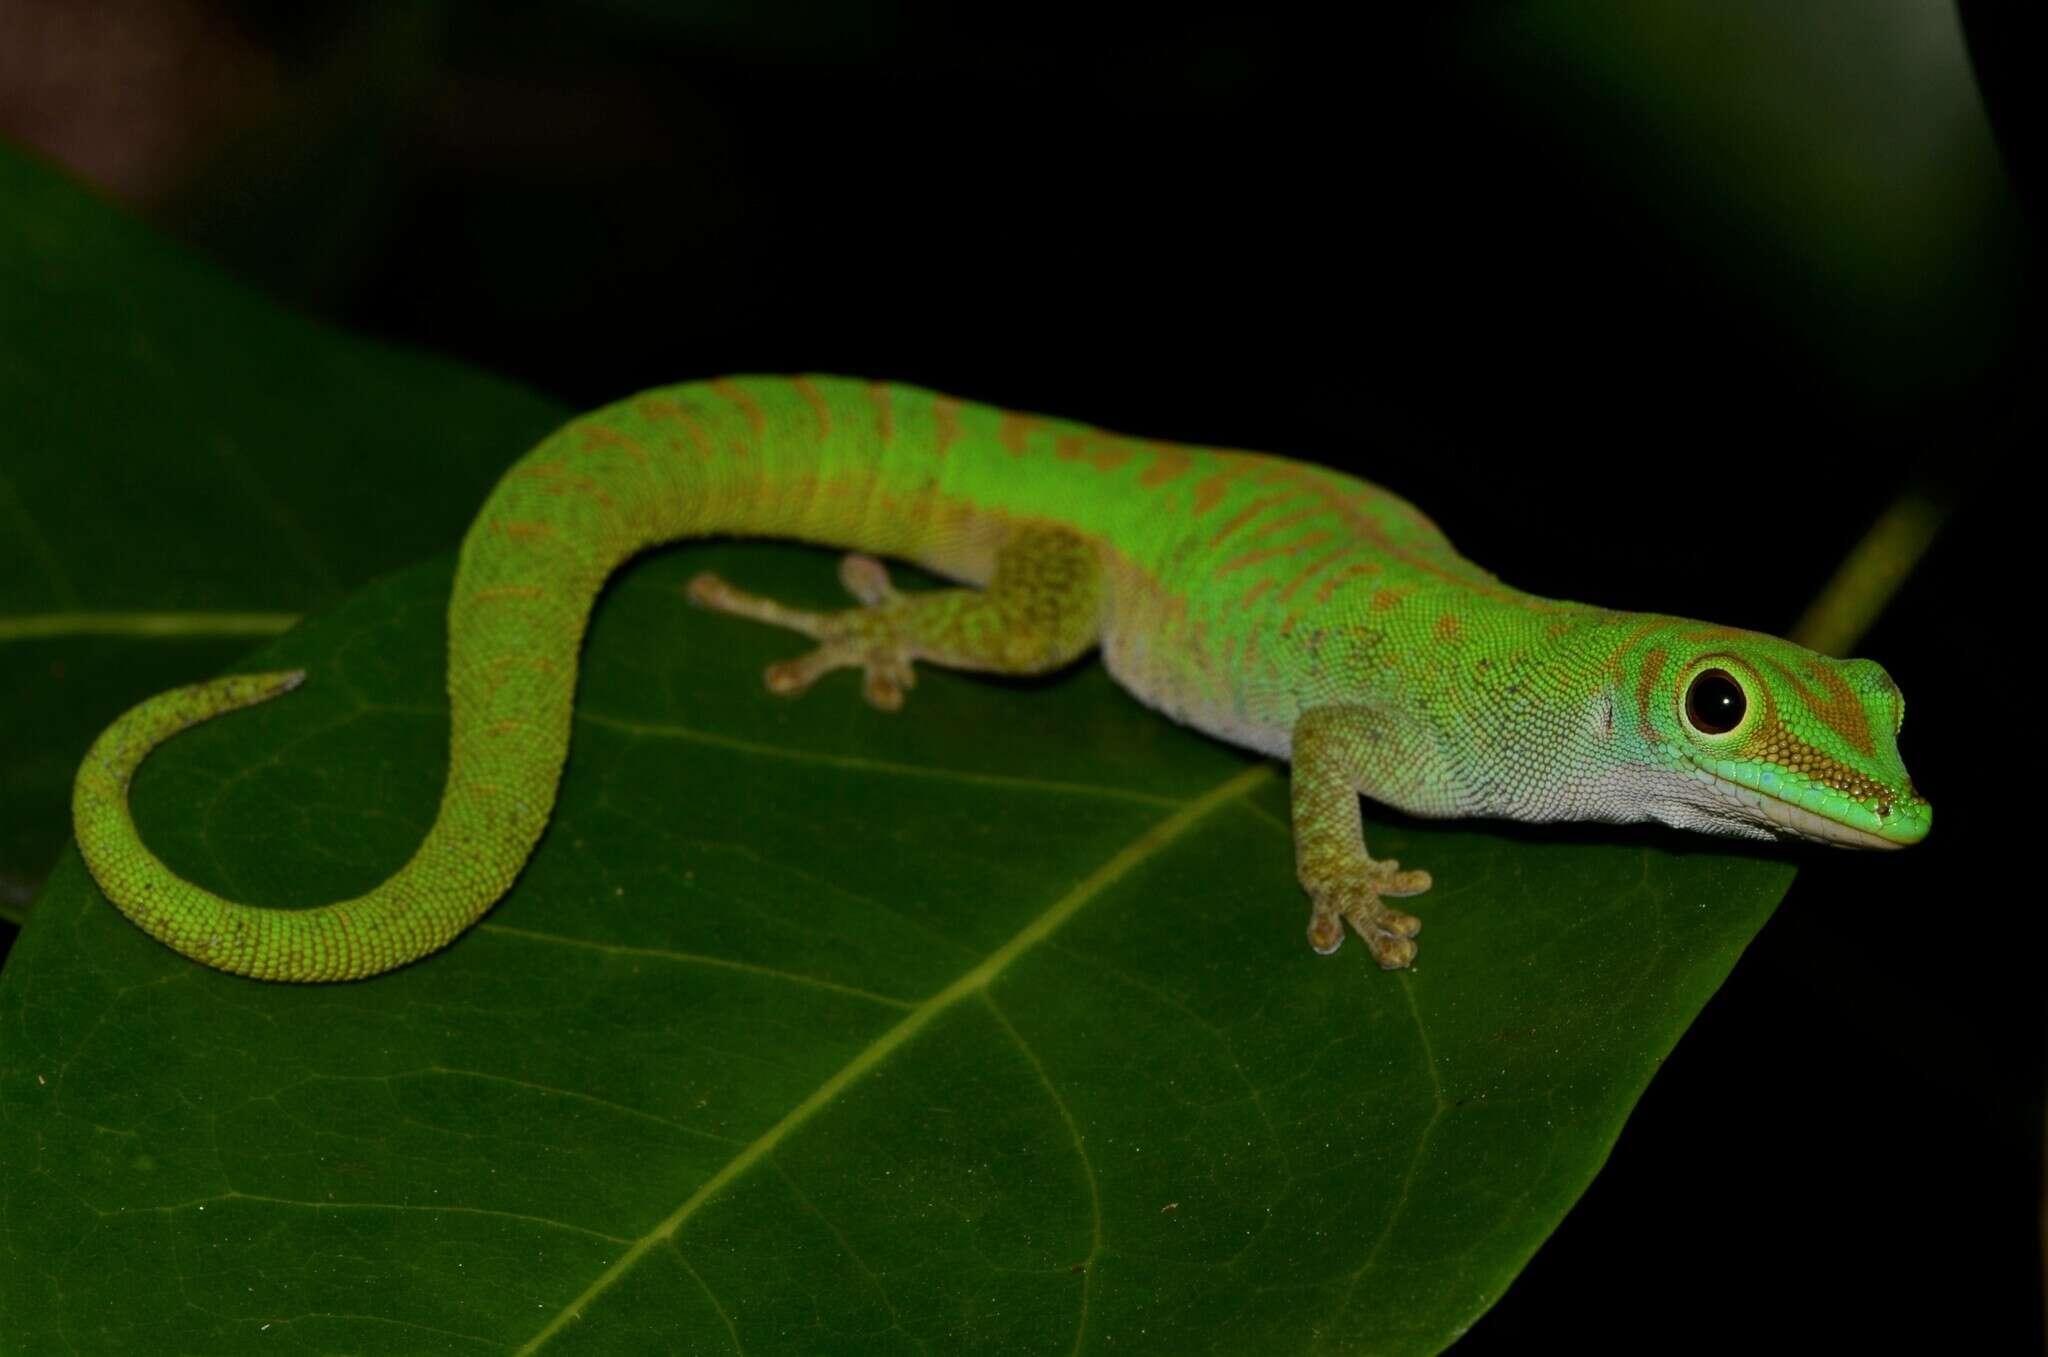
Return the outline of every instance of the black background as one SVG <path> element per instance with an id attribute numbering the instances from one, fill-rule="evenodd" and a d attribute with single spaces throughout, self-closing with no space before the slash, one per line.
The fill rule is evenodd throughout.
<path id="1" fill-rule="evenodd" d="M 1953 511 L 1931 553 L 1858 650 L 1887 664 L 1909 698 L 1902 749 L 1938 815 L 1928 844 L 1884 859 L 1814 851 L 1788 898 L 1649 1090 L 1602 1176 L 1459 1352 L 1666 1350 L 1753 1343 L 2028 1351 L 2041 1347 L 2042 992 L 2031 818 L 2040 766 L 2038 492 L 2020 486 L 2040 444 L 2039 145 L 2028 137 L 2041 24 L 2026 6 L 1966 5 L 1962 18 L 2007 180 L 1963 204 L 1938 174 L 1917 203 L 1933 223 L 1891 269 L 1900 199 L 1802 173 L 1866 154 L 1876 183 L 1918 154 L 1898 135 L 1826 146 L 1833 86 L 1801 54 L 1854 52 L 1889 5 L 1841 6 L 1823 40 L 1804 6 L 1695 64 L 1757 119 L 1650 81 L 1619 93 L 1578 56 L 1627 5 L 1452 8 L 1315 23 L 1268 6 L 1222 11 L 1047 4 L 1019 13 L 814 3 L 778 9 L 642 4 L 423 7 L 325 2 L 300 8 L 194 5 L 209 36 L 270 73 L 262 95 L 215 91 L 214 115 L 149 175 L 99 174 L 109 190 L 282 297 L 368 332 L 490 366 L 582 407 L 646 386 L 723 372 L 816 370 L 888 377 L 1145 434 L 1301 455 L 1374 477 L 1424 506 L 1469 554 L 1532 591 L 1781 631 L 1886 504 L 1911 491 Z M 1855 91 L 1909 129 L 1914 87 Z"/>

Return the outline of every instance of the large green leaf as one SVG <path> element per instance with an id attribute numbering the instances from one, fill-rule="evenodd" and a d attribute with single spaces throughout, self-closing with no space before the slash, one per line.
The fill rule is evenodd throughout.
<path id="1" fill-rule="evenodd" d="M 552 831 L 513 895 L 455 948 L 401 974 L 346 988 L 261 987 L 192 966 L 130 929 L 67 854 L 0 981 L 0 1351 L 347 1352 L 921 1350 L 1432 1351 L 1497 1296 L 1595 1172 L 1645 1081 L 1782 893 L 1783 864 L 1668 835 L 1375 825 L 1373 844 L 1437 872 L 1420 969 L 1384 976 L 1356 946 L 1329 960 L 1306 950 L 1280 771 L 1172 726 L 1128 701 L 1091 664 L 1051 684 L 989 683 L 929 672 L 900 717 L 868 711 L 843 674 L 795 705 L 766 697 L 757 670 L 794 639 L 683 608 L 675 586 L 700 563 L 793 599 L 832 600 L 828 562 L 799 548 L 693 546 L 635 566 L 609 591 L 592 634 L 573 759 Z M 494 471 L 559 416 L 549 403 L 449 363 L 381 350 L 276 310 L 45 171 L 0 151 L 0 874 L 0 906 L 57 851 L 70 773 L 89 735 L 127 701 L 230 661 L 296 611 L 336 604 L 362 579 L 452 541 Z M 291 699 L 190 732 L 146 765 L 135 791 L 144 834 L 182 872 L 248 900 L 301 905 L 358 891 L 404 860 L 431 814 L 441 775 L 444 563 L 377 584 L 243 665 L 306 664 L 314 680 Z"/>
<path id="2" fill-rule="evenodd" d="M 124 707 L 150 693 L 211 672 L 308 608 L 330 605 L 371 576 L 429 556 L 453 542 L 501 467 L 562 417 L 560 406 L 470 368 L 368 344 L 278 308 L 43 166 L 0 145 L 0 909 L 23 905 L 67 839 L 69 779 L 89 739 Z"/>
<path id="3" fill-rule="evenodd" d="M 395 975 L 343 987 L 266 986 L 206 971 L 148 940 L 107 905 L 68 853 L 0 982 L 0 1349 L 42 1352 L 1434 1352 L 1497 1297 L 1597 1170 L 1643 1086 L 1789 882 L 1787 865 L 1672 836 L 1374 824 L 1373 845 L 1436 873 L 1418 969 L 1382 974 L 1358 945 L 1322 959 L 1304 945 L 1281 771 L 1177 728 L 1127 700 L 1093 663 L 1052 682 L 996 684 L 928 670 L 902 714 L 871 712 L 842 672 L 796 703 L 765 695 L 758 670 L 797 639 L 683 605 L 680 582 L 706 564 L 784 598 L 831 601 L 829 559 L 801 548 L 725 544 L 667 551 L 626 571 L 603 598 L 586 651 L 574 750 L 550 832 L 512 894 L 451 949 Z M 144 766 L 133 796 L 146 839 L 191 878 L 245 899 L 297 905 L 357 892 L 401 863 L 430 819 L 443 769 L 444 560 L 369 588 L 247 663 L 309 669 L 304 690 L 183 735 Z"/>

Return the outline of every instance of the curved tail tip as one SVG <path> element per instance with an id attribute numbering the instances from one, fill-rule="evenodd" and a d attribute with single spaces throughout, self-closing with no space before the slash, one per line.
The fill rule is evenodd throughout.
<path id="1" fill-rule="evenodd" d="M 303 684 L 308 672 L 302 668 L 293 670 L 251 673 L 227 676 L 222 683 L 242 687 L 246 695 L 243 700 L 247 702 L 263 701 L 294 690 Z"/>
<path id="2" fill-rule="evenodd" d="M 210 682 L 193 685 L 194 690 L 210 690 L 212 694 L 210 701 L 217 712 L 262 703 L 301 687 L 307 676 L 307 670 L 296 670 L 235 674 Z"/>

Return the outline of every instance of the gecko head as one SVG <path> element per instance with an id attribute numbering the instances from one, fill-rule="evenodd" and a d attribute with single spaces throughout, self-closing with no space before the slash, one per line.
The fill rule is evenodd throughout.
<path id="1" fill-rule="evenodd" d="M 1869 660 L 1836 660 L 1771 636 L 1714 628 L 1684 630 L 1643 654 L 1636 695 L 1654 758 L 1685 779 L 1676 795 L 1658 798 L 1657 818 L 1690 828 L 1761 838 L 1798 838 L 1851 847 L 1896 848 L 1918 842 L 1929 831 L 1932 809 L 1914 788 L 1896 748 L 1905 706 L 1897 685 L 1879 665 Z"/>

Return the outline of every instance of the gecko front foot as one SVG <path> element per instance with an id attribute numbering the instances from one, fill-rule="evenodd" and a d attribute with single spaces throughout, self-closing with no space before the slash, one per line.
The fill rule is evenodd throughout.
<path id="1" fill-rule="evenodd" d="M 869 703 L 882 711 L 899 710 L 906 691 L 914 685 L 913 650 L 902 621 L 909 602 L 893 588 L 884 565 L 868 556 L 850 553 L 841 560 L 840 581 L 863 606 L 831 614 L 794 609 L 740 589 L 712 572 L 701 572 L 688 583 L 687 595 L 695 604 L 800 632 L 820 642 L 815 649 L 795 659 L 770 664 L 763 673 L 766 686 L 778 695 L 799 695 L 824 674 L 842 667 L 860 667 L 864 672 L 863 694 Z"/>
<path id="2" fill-rule="evenodd" d="M 1366 860 L 1329 878 L 1303 883 L 1315 903 L 1307 931 L 1312 948 L 1325 955 L 1335 952 L 1343 943 L 1343 925 L 1348 922 L 1365 942 L 1383 969 L 1403 969 L 1412 963 L 1418 949 L 1413 939 L 1422 925 L 1417 917 L 1385 906 L 1382 898 L 1412 896 L 1428 891 L 1432 881 L 1428 872 L 1419 870 L 1400 871 L 1398 862 Z"/>

